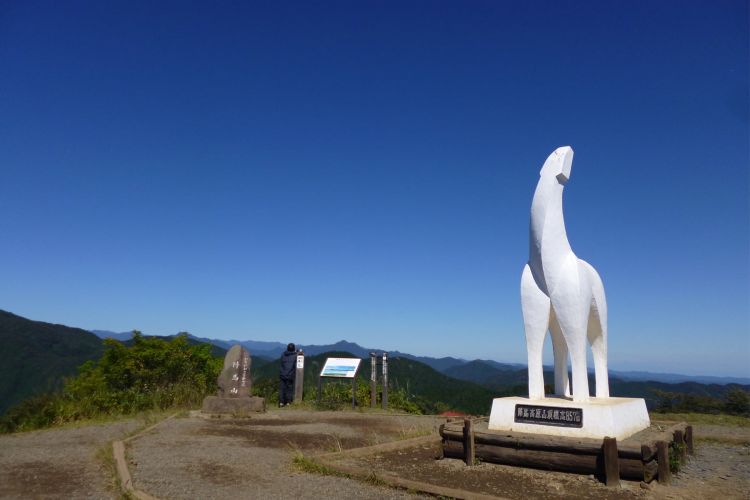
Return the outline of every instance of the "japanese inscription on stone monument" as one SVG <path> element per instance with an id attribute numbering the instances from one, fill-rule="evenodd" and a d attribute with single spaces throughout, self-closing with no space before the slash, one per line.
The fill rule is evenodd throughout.
<path id="1" fill-rule="evenodd" d="M 251 384 L 250 377 L 250 366 L 251 364 L 249 352 L 243 347 L 239 345 L 234 345 L 228 352 L 224 361 L 224 366 L 218 380 L 220 395 L 224 397 L 245 397 L 250 395 Z"/>
<path id="2" fill-rule="evenodd" d="M 583 424 L 583 410 L 580 408 L 569 408 L 515 404 L 514 422 L 556 426 L 573 427 L 581 428 Z"/>

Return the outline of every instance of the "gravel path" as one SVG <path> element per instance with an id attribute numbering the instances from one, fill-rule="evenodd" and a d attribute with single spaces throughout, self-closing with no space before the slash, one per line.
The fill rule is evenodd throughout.
<path id="1" fill-rule="evenodd" d="M 665 486 L 655 481 L 649 484 L 622 480 L 620 488 L 607 488 L 592 476 L 572 474 L 485 463 L 467 468 L 462 461 L 454 459 L 434 460 L 440 453 L 440 444 L 415 446 L 410 448 L 350 458 L 342 457 L 341 464 L 394 473 L 401 477 L 470 491 L 522 500 L 530 498 L 633 499 L 675 500 L 680 499 L 750 499 L 750 428 L 712 425 L 697 425 L 695 429 L 697 440 L 695 444 L 696 455 L 689 458 L 680 471 L 672 477 L 672 484 Z"/>
<path id="2" fill-rule="evenodd" d="M 701 500 L 717 498 L 726 499 L 750 499 L 750 447 L 731 443 L 698 442 L 695 457 L 690 457 L 679 473 L 673 476 L 671 485 L 665 486 L 655 481 L 647 485 L 638 482 L 622 480 L 620 488 L 608 488 L 592 476 L 531 469 L 486 463 L 467 468 L 461 460 L 453 459 L 434 460 L 439 453 L 440 444 L 415 446 L 411 448 L 341 460 L 341 464 L 394 473 L 401 477 L 469 491 L 521 500 L 530 498 L 561 499 L 573 498 L 586 499 L 641 499 L 670 500 L 687 499 Z"/>
<path id="3" fill-rule="evenodd" d="M 112 441 L 121 438 L 141 425 L 138 421 L 129 420 L 113 423 L 87 426 L 76 428 L 63 428 L 6 435 L 0 435 L 0 498 L 64 498 L 68 499 L 101 498 L 117 498 L 112 485 L 111 475 L 102 459 L 98 455 L 100 449 Z"/>
<path id="4" fill-rule="evenodd" d="M 163 499 L 204 498 L 358 498 L 367 499 L 414 498 L 413 494 L 369 483 L 299 471 L 292 464 L 295 454 L 306 456 L 370 445 L 432 433 L 443 420 L 435 417 L 392 416 L 351 412 L 320 412 L 280 409 L 246 420 L 208 420 L 194 416 L 169 420 L 128 442 L 129 466 L 137 488 Z M 750 498 L 750 428 L 696 425 L 696 452 L 669 486 L 625 482 L 621 489 L 608 489 L 590 477 L 485 464 L 467 469 L 459 460 L 435 460 L 436 450 L 426 448 L 378 454 L 352 461 L 375 470 L 398 470 L 403 478 L 439 482 L 446 479 L 446 485 L 514 498 L 622 498 L 659 499 Z M 145 426 L 145 421 L 133 419 L 113 423 L 71 427 L 0 436 L 0 498 L 119 498 L 101 450 L 111 453 L 109 443 Z"/>
<path id="5" fill-rule="evenodd" d="M 332 451 L 381 442 L 433 430 L 438 421 L 428 418 L 377 416 L 357 414 L 349 415 L 338 412 L 309 412 L 290 410 L 278 410 L 250 420 L 208 420 L 194 417 L 173 419 L 160 425 L 155 431 L 138 437 L 129 442 L 128 459 L 136 488 L 160 498 L 179 499 L 247 498 L 280 499 L 296 498 L 370 499 L 415 498 L 410 493 L 339 477 L 300 472 L 291 465 L 295 453 L 311 453 Z"/>
<path id="6" fill-rule="evenodd" d="M 674 475 L 670 487 L 653 484 L 651 497 L 658 499 L 688 499 L 703 500 L 709 498 L 734 499 L 750 499 L 750 447 L 746 444 L 723 443 L 711 441 L 703 442 L 699 441 L 696 445 L 696 455 L 689 458 L 678 474 Z"/>

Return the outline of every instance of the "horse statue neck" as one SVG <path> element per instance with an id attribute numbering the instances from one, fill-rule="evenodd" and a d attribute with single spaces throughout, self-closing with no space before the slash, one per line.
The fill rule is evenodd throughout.
<path id="1" fill-rule="evenodd" d="M 563 186 L 554 175 L 544 172 L 540 176 L 532 202 L 530 230 L 530 254 L 529 263 L 533 273 L 538 277 L 546 276 L 557 269 L 564 259 L 573 253 L 566 234 L 562 205 Z M 547 280 L 543 278 L 542 283 Z"/>

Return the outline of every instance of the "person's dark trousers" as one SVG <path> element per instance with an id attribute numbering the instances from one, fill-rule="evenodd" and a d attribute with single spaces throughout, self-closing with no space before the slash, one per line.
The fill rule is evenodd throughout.
<path id="1" fill-rule="evenodd" d="M 279 397 L 279 401 L 280 405 L 284 405 L 289 404 L 293 402 L 294 394 L 294 380 L 287 380 L 281 379 L 280 382 Z"/>

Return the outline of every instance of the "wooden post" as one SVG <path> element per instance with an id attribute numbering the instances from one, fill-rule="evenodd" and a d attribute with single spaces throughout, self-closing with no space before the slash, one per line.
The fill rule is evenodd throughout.
<path id="1" fill-rule="evenodd" d="M 441 423 L 443 424 L 440 424 L 438 433 L 442 438 L 440 449 L 439 459 L 444 459 L 445 457 L 444 449 L 445 449 L 446 438 L 444 437 L 443 436 L 443 432 L 445 428 L 446 423 Z"/>
<path id="2" fill-rule="evenodd" d="M 387 410 L 388 406 L 388 368 L 387 359 L 388 353 L 383 351 L 382 358 L 383 389 L 382 394 L 382 408 Z"/>
<path id="3" fill-rule="evenodd" d="M 685 430 L 685 442 L 688 455 L 695 455 L 694 449 L 693 440 L 693 429 L 692 425 L 688 425 Z"/>
<path id="4" fill-rule="evenodd" d="M 371 377 L 370 381 L 371 403 L 371 408 L 375 408 L 377 403 L 377 355 L 373 352 L 370 353 L 371 361 Z"/>
<path id="5" fill-rule="evenodd" d="M 304 352 L 300 349 L 297 354 L 297 358 L 295 378 L 294 397 L 294 403 L 301 403 L 303 398 L 304 372 Z"/>
<path id="6" fill-rule="evenodd" d="M 657 446 L 658 482 L 664 485 L 671 483 L 671 474 L 669 460 L 669 444 L 665 441 L 657 441 Z"/>
<path id="7" fill-rule="evenodd" d="M 682 430 L 674 430 L 674 440 L 676 444 L 676 448 L 680 464 L 684 464 L 686 457 L 686 453 L 684 436 Z"/>
<path id="8" fill-rule="evenodd" d="M 318 379 L 317 390 L 318 388 L 317 399 L 317 403 L 319 404 L 321 403 L 322 393 L 322 379 L 323 377 L 319 375 Z"/>
<path id="9" fill-rule="evenodd" d="M 607 487 L 615 487 L 620 485 L 620 468 L 616 438 L 605 437 L 603 441 L 603 454 L 604 462 L 605 482 Z"/>
<path id="10" fill-rule="evenodd" d="M 352 379 L 352 409 L 356 408 L 356 402 L 357 404 L 356 395 L 356 374 Z"/>
<path id="11" fill-rule="evenodd" d="M 467 466 L 471 466 L 474 465 L 475 455 L 475 444 L 472 419 L 468 418 L 464 419 L 463 436 L 464 456 L 464 460 Z"/>

